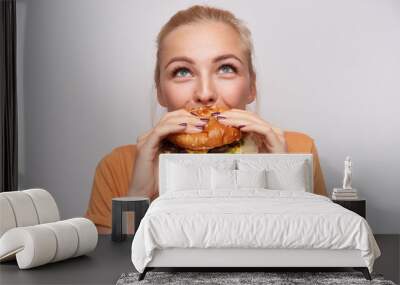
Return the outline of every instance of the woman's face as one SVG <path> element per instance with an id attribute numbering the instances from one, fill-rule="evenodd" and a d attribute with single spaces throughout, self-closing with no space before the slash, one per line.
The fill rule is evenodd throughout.
<path id="1" fill-rule="evenodd" d="M 160 82 L 157 92 L 159 103 L 170 111 L 182 108 L 188 108 L 206 105 L 215 105 L 220 107 L 244 109 L 246 105 L 254 100 L 256 93 L 254 81 L 251 79 L 243 45 L 236 31 L 227 24 L 210 21 L 181 26 L 174 30 L 165 37 L 162 43 L 160 58 Z"/>

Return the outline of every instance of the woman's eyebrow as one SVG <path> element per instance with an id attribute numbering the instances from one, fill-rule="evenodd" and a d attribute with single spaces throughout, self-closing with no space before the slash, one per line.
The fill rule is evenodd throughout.
<path id="1" fill-rule="evenodd" d="M 226 55 L 222 55 L 215 58 L 213 60 L 214 63 L 225 59 L 232 58 L 236 59 L 237 60 L 241 63 L 243 64 L 242 60 L 240 58 L 233 54 L 224 54 Z"/>
<path id="2" fill-rule="evenodd" d="M 178 61 L 184 61 L 190 63 L 190 64 L 194 64 L 194 61 L 188 57 L 184 56 L 177 56 L 179 57 L 174 57 L 166 64 L 164 68 L 166 68 L 172 63 Z M 239 62 L 243 64 L 242 60 L 240 58 L 233 54 L 226 54 L 224 55 L 220 55 L 213 59 L 213 63 L 226 59 L 231 58 L 233 58 L 239 61 Z"/>
<path id="3" fill-rule="evenodd" d="M 178 57 L 174 57 L 166 64 L 164 68 L 166 68 L 172 63 L 176 61 L 184 61 L 192 64 L 195 62 L 189 58 L 185 56 L 180 56 Z"/>

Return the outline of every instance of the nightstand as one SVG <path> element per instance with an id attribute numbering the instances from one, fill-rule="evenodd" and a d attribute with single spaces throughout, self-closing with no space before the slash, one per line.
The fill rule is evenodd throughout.
<path id="1" fill-rule="evenodd" d="M 336 200 L 332 199 L 333 202 L 338 204 L 345 208 L 354 212 L 361 216 L 361 217 L 366 218 L 366 201 L 365 199 L 349 200 Z"/>
<path id="2" fill-rule="evenodd" d="M 126 231 L 127 225 L 127 221 L 123 215 L 127 212 L 135 212 L 135 223 L 134 221 L 135 228 L 135 232 L 137 231 L 138 227 L 148 208 L 150 203 L 150 199 L 146 197 L 119 197 L 112 199 L 112 236 L 111 234 L 112 241 L 124 241 L 127 237 Z"/>

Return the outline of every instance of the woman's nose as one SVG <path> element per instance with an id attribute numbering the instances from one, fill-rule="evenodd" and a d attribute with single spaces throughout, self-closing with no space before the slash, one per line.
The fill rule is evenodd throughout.
<path id="1" fill-rule="evenodd" d="M 199 104 L 205 105 L 209 105 L 215 103 L 217 99 L 217 95 L 212 80 L 208 79 L 202 79 L 199 83 L 197 90 L 195 92 L 194 97 L 194 101 Z"/>

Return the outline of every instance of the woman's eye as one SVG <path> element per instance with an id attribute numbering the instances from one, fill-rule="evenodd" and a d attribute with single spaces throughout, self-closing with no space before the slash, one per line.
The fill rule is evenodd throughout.
<path id="1" fill-rule="evenodd" d="M 225 64 L 221 66 L 219 70 L 223 73 L 230 73 L 234 72 L 232 73 L 236 72 L 236 68 L 233 66 L 229 64 Z"/>
<path id="2" fill-rule="evenodd" d="M 190 75 L 190 71 L 186 68 L 178 68 L 176 69 L 175 69 L 173 73 L 174 77 L 188 77 L 186 76 Z"/>

